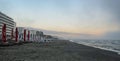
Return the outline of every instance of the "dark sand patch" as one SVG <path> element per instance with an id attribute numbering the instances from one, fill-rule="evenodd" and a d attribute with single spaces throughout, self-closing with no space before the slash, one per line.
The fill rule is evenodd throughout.
<path id="1" fill-rule="evenodd" d="M 21 45 L 17 45 L 5 47 L 0 47 L 0 61 L 120 61 L 120 56 L 113 52 L 102 50 L 95 48 L 86 46 L 71 42 L 67 41 L 56 41 L 58 42 L 42 43 L 29 43 Z"/>

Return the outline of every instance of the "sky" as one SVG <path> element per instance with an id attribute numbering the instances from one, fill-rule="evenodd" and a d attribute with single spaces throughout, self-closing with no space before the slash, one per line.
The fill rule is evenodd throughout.
<path id="1" fill-rule="evenodd" d="M 48 30 L 62 32 L 74 33 L 78 35 L 84 37 L 82 36 L 84 33 L 85 38 L 86 37 L 85 35 L 93 35 L 108 38 L 112 38 L 110 37 L 117 39 L 117 38 L 120 39 L 119 37 L 120 35 L 120 0 L 0 0 L 0 11 L 13 18 L 14 20 L 17 24 L 17 26 L 24 27 L 31 27 L 35 28 Z M 94 38 L 93 36 L 92 38 Z"/>

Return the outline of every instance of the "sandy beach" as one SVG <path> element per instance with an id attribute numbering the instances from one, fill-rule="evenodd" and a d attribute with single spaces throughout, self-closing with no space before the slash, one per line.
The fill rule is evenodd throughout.
<path id="1" fill-rule="evenodd" d="M 25 43 L 20 45 L 6 46 L 0 46 L 0 61 L 120 61 L 120 55 L 119 55 L 116 53 L 112 52 L 99 49 L 91 47 L 86 46 L 79 44 L 67 41 L 68 40 L 60 40 L 52 42 L 41 43 L 43 42 L 39 43 L 41 42 Z"/>

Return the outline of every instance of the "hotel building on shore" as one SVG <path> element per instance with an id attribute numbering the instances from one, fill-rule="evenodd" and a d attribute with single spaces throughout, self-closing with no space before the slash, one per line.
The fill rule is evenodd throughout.
<path id="1" fill-rule="evenodd" d="M 6 28 L 5 27 L 6 31 L 6 40 L 10 39 L 11 37 L 11 33 L 12 29 L 14 33 L 16 25 L 16 22 L 13 21 L 13 19 L 6 15 L 1 12 L 0 13 L 0 41 L 2 38 L 2 31 L 4 24 Z"/>

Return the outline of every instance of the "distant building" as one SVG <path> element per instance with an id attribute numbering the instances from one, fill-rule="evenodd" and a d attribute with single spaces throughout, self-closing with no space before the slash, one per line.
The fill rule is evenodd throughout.
<path id="1" fill-rule="evenodd" d="M 7 40 L 11 38 L 11 34 L 12 28 L 14 32 L 15 30 L 16 24 L 13 20 L 13 19 L 4 14 L 0 12 L 0 40 L 2 37 L 2 28 L 5 23 L 6 27 L 6 38 Z"/>
<path id="2" fill-rule="evenodd" d="M 43 32 L 38 30 L 32 29 L 30 29 L 26 27 L 17 27 L 18 29 L 18 39 L 19 41 L 23 41 L 24 39 L 24 30 L 26 30 L 26 41 L 30 41 L 34 41 L 38 42 L 42 40 Z M 28 30 L 29 32 L 29 40 L 28 39 Z"/>
<path id="3" fill-rule="evenodd" d="M 17 27 L 18 29 L 18 39 L 19 41 L 23 41 L 24 39 L 24 27 Z"/>
<path id="4" fill-rule="evenodd" d="M 56 36 L 48 35 L 44 35 L 43 38 L 44 43 L 45 42 L 49 42 L 57 40 L 59 38 L 54 37 Z"/>

